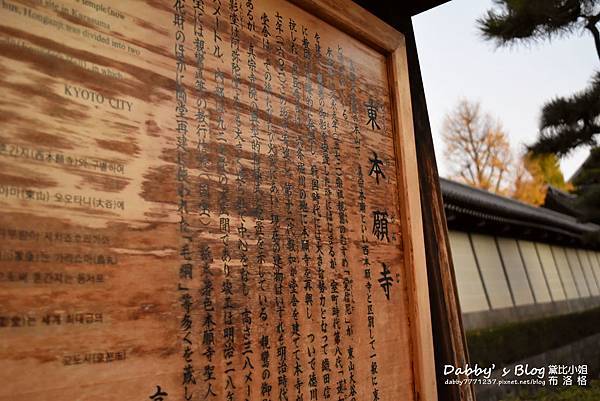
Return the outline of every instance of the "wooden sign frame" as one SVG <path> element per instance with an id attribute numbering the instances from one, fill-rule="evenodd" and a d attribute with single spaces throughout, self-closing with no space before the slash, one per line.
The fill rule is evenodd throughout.
<path id="1" fill-rule="evenodd" d="M 437 400 L 436 375 L 433 348 L 433 343 L 423 229 L 421 212 L 420 189 L 414 132 L 406 47 L 404 35 L 350 0 L 289 0 L 296 5 L 328 23 L 357 40 L 385 55 L 387 61 L 388 79 L 390 85 L 395 154 L 397 162 L 398 193 L 403 230 L 405 263 L 413 268 L 408 270 L 409 320 L 411 321 L 413 370 L 415 380 L 414 387 L 416 400 Z"/>
<path id="2" fill-rule="evenodd" d="M 417 154 L 414 135 L 412 106 L 411 105 L 411 97 L 408 73 L 408 66 L 406 46 L 403 34 L 397 31 L 350 0 L 287 0 L 292 4 L 338 30 L 336 34 L 344 33 L 360 43 L 361 49 L 366 46 L 369 54 L 376 54 L 378 61 L 377 67 L 381 78 L 378 85 L 379 92 L 386 87 L 389 89 L 389 109 L 390 113 L 386 116 L 391 122 L 391 135 L 388 130 L 384 139 L 378 138 L 380 144 L 385 144 L 388 155 L 388 160 L 393 158 L 394 172 L 391 166 L 389 174 L 396 185 L 397 189 L 397 193 L 390 191 L 385 192 L 385 199 L 387 206 L 391 201 L 399 207 L 392 206 L 393 214 L 398 216 L 394 223 L 399 223 L 400 228 L 398 237 L 401 237 L 401 245 L 389 244 L 385 244 L 390 248 L 378 247 L 380 253 L 387 257 L 389 252 L 400 253 L 402 262 L 400 266 L 394 266 L 395 270 L 402 270 L 402 276 L 404 280 L 401 285 L 403 290 L 402 293 L 402 298 L 398 297 L 395 299 L 396 303 L 389 303 L 387 309 L 389 319 L 383 319 L 379 321 L 380 329 L 383 327 L 386 335 L 394 341 L 389 342 L 395 344 L 396 332 L 403 332 L 402 344 L 407 347 L 403 354 L 398 357 L 404 357 L 401 375 L 398 370 L 387 370 L 387 380 L 394 385 L 398 375 L 398 381 L 404 381 L 403 386 L 402 394 L 409 396 L 416 401 L 433 401 L 437 399 L 436 380 L 436 371 L 434 363 L 433 344 L 432 327 L 430 314 L 429 295 L 427 275 L 427 269 L 425 257 L 425 246 L 423 230 L 422 213 L 420 200 L 419 177 L 417 163 Z M 169 139 L 169 146 L 177 141 L 167 135 L 175 132 L 172 126 L 167 127 L 168 123 L 160 127 L 153 121 L 146 121 L 148 134 L 159 139 L 161 133 L 164 137 Z M 120 152 L 128 157 L 139 152 L 134 146 L 128 147 L 127 142 L 111 141 L 104 140 L 100 142 L 103 147 L 112 151 L 121 146 Z M 169 211 L 177 210 L 177 206 L 168 196 L 175 193 L 174 185 L 170 186 L 174 181 L 175 175 L 169 175 L 165 174 L 159 177 L 163 183 L 167 182 L 172 193 L 160 198 L 160 202 L 176 206 Z M 165 252 L 161 249 L 158 253 L 162 255 L 172 254 L 178 257 L 177 249 L 173 244 L 182 238 L 173 239 L 164 237 L 159 239 L 159 246 L 167 248 L 170 246 L 169 252 Z M 99 60 L 100 65 L 110 64 L 111 58 L 95 54 L 87 48 L 83 49 L 79 49 L 77 54 L 85 54 L 82 58 L 89 57 L 95 60 Z M 396 353 L 400 351 L 389 345 L 386 349 L 381 349 L 381 352 L 386 354 L 388 365 L 394 365 L 396 361 L 389 362 L 396 357 Z M 116 102 L 114 108 L 119 108 L 123 109 L 127 103 L 130 112 L 131 110 L 131 104 L 123 99 L 111 98 L 106 97 L 107 103 Z M 348 355 L 352 356 L 354 345 L 368 346 L 369 342 L 369 338 L 361 338 L 357 341 L 351 343 L 348 347 Z M 57 107 L 56 101 L 57 97 L 55 96 L 48 102 L 50 110 L 44 109 L 42 114 L 52 115 Z M 38 60 L 39 55 L 34 55 L 27 60 L 27 68 L 35 71 L 40 66 L 35 64 Z M 179 83 L 175 80 L 161 76 L 163 86 L 172 89 L 171 86 L 177 87 Z M 377 370 L 377 366 L 376 362 L 370 362 L 365 358 L 363 369 L 363 372 Z M 53 68 L 63 68 L 63 66 L 57 64 L 55 59 L 49 63 L 48 69 L 39 74 L 47 73 L 46 78 L 51 75 Z M 13 201 L 17 206 L 17 212 L 22 213 L 30 213 L 36 215 L 28 210 L 23 202 L 17 204 L 18 201 Z M 172 308 L 172 301 L 164 302 L 166 311 L 163 316 L 170 316 L 174 315 Z M 21 25 L 16 29 L 8 27 L 4 32 L 5 36 L 10 37 L 17 32 L 21 32 Z M 25 96 L 20 93 L 12 98 L 8 95 L 6 104 L 15 103 L 14 98 L 21 102 Z M 22 177 L 13 171 L 11 175 L 6 176 L 12 179 L 20 186 Z M 170 156 L 166 156 L 160 161 L 166 163 L 171 162 L 177 158 L 173 150 Z M 59 361 L 56 355 L 67 350 L 68 347 L 63 347 L 59 353 L 53 354 L 46 359 L 55 362 Z M 33 174 L 40 174 L 39 165 L 32 168 L 14 171 L 28 171 Z M 21 62 L 18 50 L 13 50 L 11 56 L 13 60 L 17 60 L 15 64 Z M 96 116 L 102 118 L 104 112 L 100 109 L 96 105 L 94 109 L 90 108 Z M 170 227 L 174 227 L 181 223 L 177 220 L 171 219 L 165 225 L 170 224 Z M 164 276 L 156 276 L 152 284 L 158 283 L 163 284 Z M 28 391 L 23 383 L 20 382 L 12 388 Z M 390 300 L 389 292 L 385 293 L 381 292 L 378 298 Z M 73 105 L 68 101 L 63 101 L 63 110 L 67 110 Z M 159 147 L 161 143 L 153 138 L 148 140 L 154 146 Z M 143 70 L 134 67 L 131 71 L 131 76 Z M 72 97 L 71 89 L 65 85 L 63 90 Z M 87 341 L 87 332 L 82 332 L 79 338 Z M 54 41 L 43 38 L 43 47 Z M 21 67 L 14 67 L 15 75 L 21 74 Z M 142 254 L 144 252 L 134 248 L 132 255 Z M 75 71 L 80 67 L 68 65 L 69 71 Z M 164 53 L 165 60 L 171 58 L 173 53 Z M 59 176 L 56 181 L 65 182 L 69 180 Z M 154 108 L 153 98 L 145 101 Z M 70 119 L 68 124 L 76 124 L 77 118 Z M 70 14 L 66 12 L 66 16 L 61 14 L 56 21 L 62 18 L 68 17 Z M 19 332 L 13 336 L 13 340 L 18 337 L 23 342 Z M 108 331 L 101 334 L 95 333 L 98 337 L 105 337 Z M 82 175 L 79 182 L 86 182 L 86 176 Z M 175 355 L 175 347 L 171 347 L 168 351 Z M 98 35 L 98 39 L 101 42 L 106 38 L 102 35 Z M 369 276 L 369 286 L 370 284 L 370 267 L 367 274 L 365 268 L 365 276 Z M 93 372 L 92 367 L 86 372 L 85 377 L 89 377 L 89 372 Z M 8 378 L 11 373 L 11 369 L 6 369 L 7 373 L 5 377 Z M 146 305 L 149 315 L 153 306 Z M 22 128 L 21 124 L 14 123 L 13 127 Z M 185 58 L 182 50 L 182 64 L 185 65 Z M 120 284 L 124 287 L 129 284 L 123 280 Z M 402 315 L 402 319 L 397 320 L 393 319 L 398 315 Z M 101 313 L 98 322 L 104 323 Z M 158 314 L 154 314 L 152 318 L 159 320 Z M 62 341 L 62 338 L 54 332 L 55 337 Z M 19 365 L 20 373 L 24 370 L 23 365 Z M 151 283 L 151 278 L 147 278 L 145 284 Z M 168 192 L 161 188 L 155 192 Z M 56 95 L 53 88 L 47 91 Z M 390 393 L 393 397 L 397 396 L 398 392 Z M 160 388 L 157 383 L 157 394 L 160 393 Z M 64 262 L 65 265 L 74 263 L 71 261 Z M 368 265 L 368 258 L 365 257 L 365 265 Z M 104 299 L 93 301 L 95 302 L 102 303 Z M 176 328 L 167 334 L 176 333 Z M 343 213 L 344 207 L 341 207 L 339 214 Z M 21 218 L 12 216 L 10 218 L 17 220 Z M 29 224 L 36 224 L 36 220 L 32 220 Z M 368 333 L 370 334 L 371 328 L 376 326 L 369 326 Z M 86 91 L 87 96 L 91 93 L 100 93 Z M 9 264 L 16 261 L 7 259 Z M 138 12 L 137 8 L 133 7 L 133 12 Z M 44 307 L 44 305 L 37 305 L 38 309 Z M 121 41 L 116 41 L 116 44 L 122 45 Z M 287 7 L 292 7 L 288 4 L 281 4 Z M 7 40 L 6 46 L 12 46 Z M 62 117 L 58 115 L 57 120 L 60 121 Z M 362 173 L 359 167 L 358 177 Z M 9 299 L 9 295 L 5 295 L 5 300 Z M 82 42 L 74 41 L 79 46 Z M 124 351 L 122 360 L 126 359 Z M 360 380 L 366 380 L 365 377 L 360 377 Z M 98 127 L 93 124 L 94 131 Z M 152 180 L 144 175 L 144 179 Z M 379 184 L 379 176 L 377 176 L 377 184 Z M 69 223 L 65 223 L 65 227 L 69 227 Z M 104 256 L 102 256 L 102 264 L 104 264 Z M 374 387 L 376 385 L 375 381 L 372 377 Z M 169 68 L 172 66 L 166 67 L 163 64 L 162 68 Z M 147 26 L 140 24 L 146 30 Z M 117 70 L 122 66 L 117 64 Z M 102 104 L 105 100 L 103 95 L 102 97 Z M 381 194 L 386 189 L 380 189 Z M 350 277 L 350 271 L 348 267 L 347 271 Z M 12 350 L 2 350 L 7 353 Z M 27 396 L 26 393 L 22 393 L 21 396 Z M 375 392 L 373 398 L 378 398 Z M 8 394 L 9 400 L 13 394 Z M 131 371 L 127 369 L 126 373 L 129 374 Z M 351 206 L 358 207 L 358 203 Z M 229 230 L 229 223 L 227 223 L 227 230 Z M 159 235 L 163 234 L 168 231 L 163 231 Z M 154 176 L 157 181 L 158 174 Z M 111 243 L 112 246 L 117 247 L 117 245 Z M 32 102 L 32 107 L 35 107 L 34 102 Z M 10 340 L 5 343 L 10 345 Z M 91 74 L 88 70 L 85 74 Z M 75 92 L 78 98 L 79 92 Z M 110 185 L 110 179 L 106 182 Z M 120 209 L 125 210 L 124 205 Z M 164 245 L 170 241 L 170 245 Z M 387 274 L 391 272 L 383 270 Z M 351 277 L 347 281 L 352 282 Z M 60 12 L 65 14 L 64 9 Z M 33 196 L 30 191 L 29 197 Z M 368 248 L 367 251 L 364 255 L 368 255 Z M 93 393 L 92 397 L 98 395 Z M 47 2 L 46 5 L 54 2 Z M 71 33 L 64 33 L 65 36 Z M 122 89 L 127 85 L 123 84 Z M 385 236 L 387 237 L 387 227 Z M 386 242 L 390 242 L 389 237 Z M 360 248 L 356 248 L 360 253 Z M 126 254 L 125 249 L 122 254 Z M 396 260 L 401 260 L 399 256 Z M 136 308 L 141 307 L 136 304 Z M 368 320 L 369 325 L 372 320 Z M 353 332 L 348 329 L 348 333 Z M 52 397 L 46 395 L 42 397 Z M 389 123 L 386 127 L 390 128 Z M 81 216 L 77 215 L 74 219 Z M 133 242 L 140 239 L 136 238 Z M 140 365 L 144 362 L 139 361 Z M 181 276 L 181 270 L 178 271 Z M 66 294 L 67 290 L 62 292 Z M 11 303 L 6 301 L 7 305 Z M 123 187 L 127 186 L 126 182 Z M 139 352 L 141 355 L 144 351 Z M 168 121 L 166 117 L 164 121 Z M 129 126 L 126 130 L 130 130 Z M 393 139 L 393 143 L 389 142 Z M 356 149 L 360 149 L 359 145 Z M 57 210 L 61 207 L 57 206 Z M 385 264 L 381 263 L 385 268 Z M 399 279 L 396 283 L 400 283 Z M 171 291 L 176 292 L 172 288 Z M 401 311 L 397 310 L 401 307 Z M 42 338 L 42 334 L 38 337 Z M 52 381 L 51 377 L 48 381 Z M 154 122 L 154 125 L 149 123 Z M 94 293 L 98 296 L 99 293 Z M 370 343 L 373 344 L 375 340 Z M 179 291 L 180 287 L 176 290 Z M 374 369 L 372 363 L 374 363 Z"/>

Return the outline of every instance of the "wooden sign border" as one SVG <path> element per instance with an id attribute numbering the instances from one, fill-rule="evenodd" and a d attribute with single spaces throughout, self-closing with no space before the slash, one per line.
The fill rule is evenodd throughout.
<path id="1" fill-rule="evenodd" d="M 408 310 L 411 338 L 410 342 L 415 396 L 415 400 L 424 401 L 437 401 L 436 377 L 425 251 L 416 147 L 415 143 L 406 47 L 404 35 L 350 0 L 287 0 L 382 54 L 386 57 L 394 133 L 394 152 L 396 160 L 400 211 L 402 226 L 404 260 L 406 265 L 413 267 L 407 271 Z"/>
<path id="2" fill-rule="evenodd" d="M 408 351 L 412 374 L 414 401 L 437 401 L 436 379 L 433 346 L 433 342 L 425 252 L 416 147 L 415 143 L 406 47 L 404 35 L 397 31 L 350 0 L 288 0 L 295 5 L 343 32 L 381 54 L 385 57 L 390 97 L 391 117 L 393 129 L 393 142 L 398 188 L 398 200 L 402 234 L 402 251 L 407 280 L 406 286 L 408 302 L 407 309 L 410 338 Z M 404 325 L 405 321 L 388 322 L 389 330 L 394 330 L 393 324 Z M 387 351 L 392 353 L 401 351 L 392 349 Z M 404 353 L 398 358 L 406 358 Z"/>

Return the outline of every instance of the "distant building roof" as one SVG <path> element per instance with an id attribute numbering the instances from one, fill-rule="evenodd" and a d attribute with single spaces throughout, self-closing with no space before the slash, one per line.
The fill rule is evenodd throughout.
<path id="1" fill-rule="evenodd" d="M 569 179 L 568 182 L 573 182 L 581 175 L 584 170 L 584 168 L 587 164 L 592 162 L 592 158 L 593 154 L 590 150 L 590 152 L 587 157 L 581 164 Z"/>
<path id="2" fill-rule="evenodd" d="M 453 181 L 441 179 L 441 188 L 449 227 L 461 231 L 472 231 L 517 238 L 564 244 L 574 244 L 585 245 L 582 238 L 587 234 L 600 230 L 600 226 L 590 223 L 581 223 L 575 217 L 549 209 L 532 206 L 515 200 L 500 196 Z"/>
<path id="3" fill-rule="evenodd" d="M 544 208 L 552 210 L 575 217 L 580 217 L 580 214 L 575 205 L 576 196 L 561 190 L 552 186 L 548 186 L 543 206 Z"/>
<path id="4" fill-rule="evenodd" d="M 571 177 L 569 181 L 581 194 L 593 192 L 593 187 L 600 185 L 600 147 L 596 147 L 591 149 L 588 156 Z M 544 207 L 582 219 L 587 214 L 589 219 L 589 213 L 582 212 L 581 207 L 577 205 L 578 197 L 572 194 L 567 193 L 551 186 L 546 195 Z"/>

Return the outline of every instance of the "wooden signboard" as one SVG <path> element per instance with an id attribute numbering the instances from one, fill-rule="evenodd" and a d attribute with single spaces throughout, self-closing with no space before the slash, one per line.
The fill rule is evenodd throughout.
<path id="1" fill-rule="evenodd" d="M 434 400 L 436 396 L 419 196 L 403 36 L 348 1 L 218 0 L 0 0 L 0 400 L 23 401 L 62 400 L 269 400 Z"/>

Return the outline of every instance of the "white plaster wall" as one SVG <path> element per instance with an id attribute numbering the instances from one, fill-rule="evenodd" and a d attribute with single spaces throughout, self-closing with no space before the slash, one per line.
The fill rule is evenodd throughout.
<path id="1" fill-rule="evenodd" d="M 598 285 L 600 286 L 600 259 L 594 251 L 589 251 L 588 249 L 587 253 L 589 258 L 593 273 L 595 274 L 595 278 Z"/>
<path id="2" fill-rule="evenodd" d="M 579 298 L 579 294 L 577 290 L 571 270 L 567 258 L 565 250 L 563 247 L 556 246 L 552 246 L 552 251 L 555 257 L 558 270 L 564 286 L 566 293 L 568 299 L 574 299 Z"/>
<path id="3" fill-rule="evenodd" d="M 540 303 L 550 302 L 552 301 L 541 265 L 533 242 L 527 241 L 518 241 L 523 257 L 525 264 L 537 302 Z"/>
<path id="4" fill-rule="evenodd" d="M 588 297 L 591 296 L 586 283 L 586 279 L 581 266 L 578 258 L 575 249 L 571 248 L 566 248 L 567 258 L 571 267 L 578 290 L 581 297 Z"/>
<path id="5" fill-rule="evenodd" d="M 490 301 L 492 309 L 496 309 L 514 306 L 512 300 L 505 275 L 497 248 L 493 237 L 477 234 L 471 234 L 473 245 Z"/>
<path id="6" fill-rule="evenodd" d="M 497 237 L 501 255 L 504 262 L 509 281 L 510 287 L 513 293 L 515 303 L 517 306 L 535 303 L 532 293 L 529 282 L 519 251 L 516 240 L 514 239 Z"/>
<path id="7" fill-rule="evenodd" d="M 556 301 L 565 300 L 566 296 L 551 250 L 550 245 L 539 243 L 534 244 L 536 245 L 538 251 L 542 266 L 544 270 L 547 282 L 550 288 L 553 300 Z"/>
<path id="8" fill-rule="evenodd" d="M 449 236 L 457 283 L 458 295 L 463 313 L 476 312 L 542 303 L 557 302 L 591 296 L 600 296 L 600 252 L 572 248 L 507 238 L 450 231 Z"/>
<path id="9" fill-rule="evenodd" d="M 591 264 L 586 250 L 581 249 L 577 249 L 576 252 L 584 272 L 586 281 L 588 285 L 590 292 L 592 296 L 596 296 L 600 295 L 600 292 L 598 287 L 593 273 Z"/>
<path id="10" fill-rule="evenodd" d="M 462 313 L 489 310 L 484 290 L 477 268 L 467 233 L 453 231 L 449 231 L 449 236 L 453 262 L 456 278 L 458 295 Z"/>

